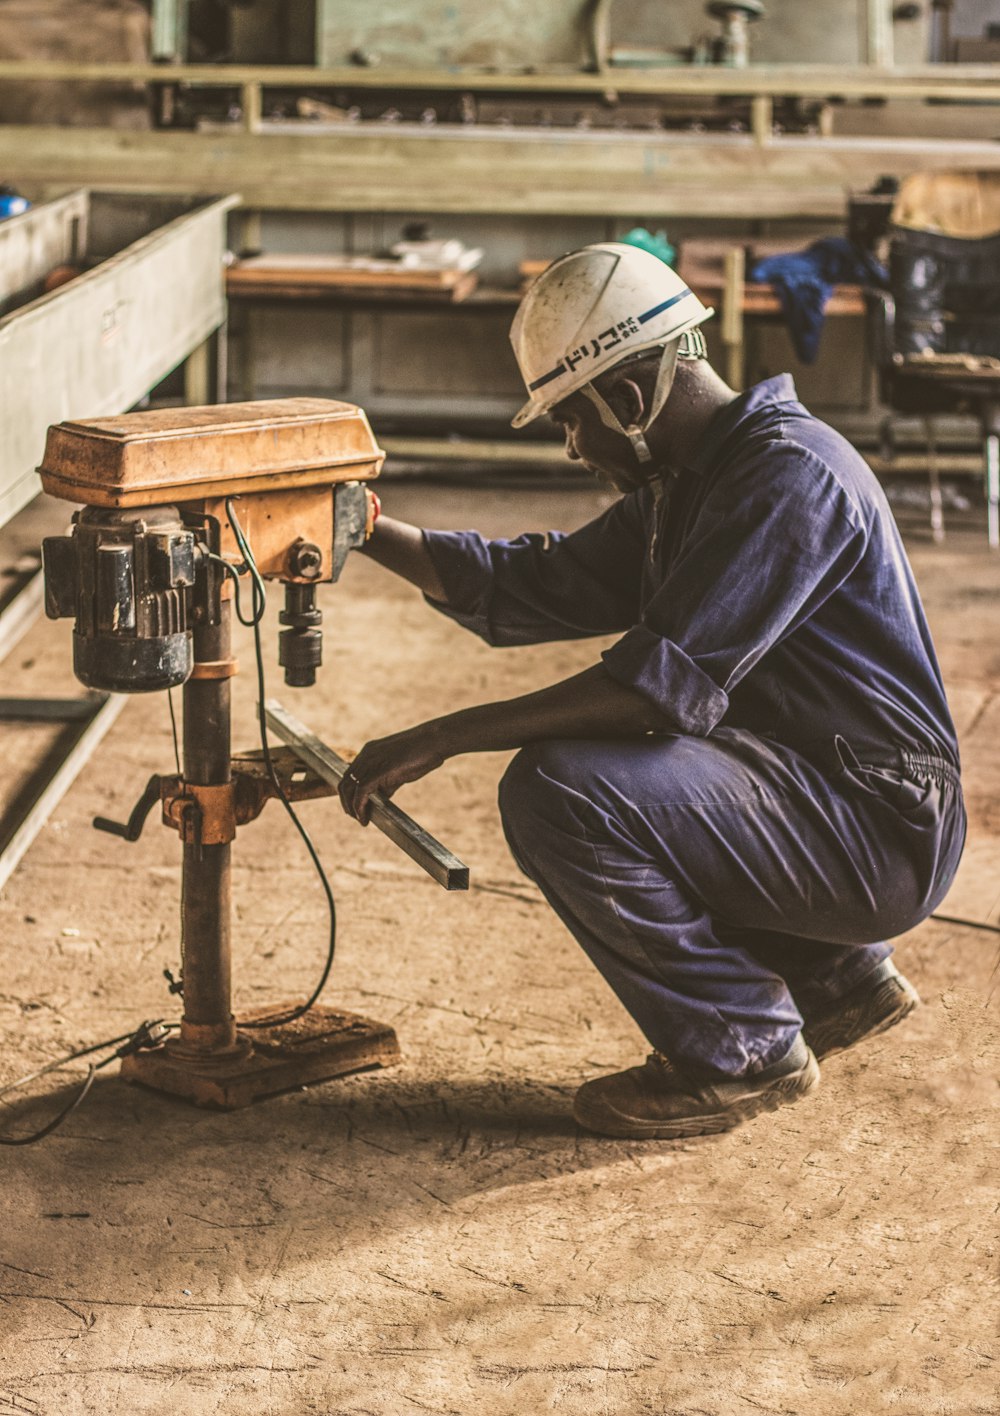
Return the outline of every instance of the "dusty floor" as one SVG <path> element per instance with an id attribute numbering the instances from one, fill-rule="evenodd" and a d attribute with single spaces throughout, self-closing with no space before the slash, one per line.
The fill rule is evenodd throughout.
<path id="1" fill-rule="evenodd" d="M 5 1150 L 0 1271 L 0 1412 L 68 1416 L 84 1412 L 334 1416 L 565 1412 L 569 1416 L 850 1416 L 1000 1413 L 997 1177 L 998 936 L 930 921 L 899 942 L 899 957 L 928 1005 L 903 1029 L 828 1064 L 819 1096 L 722 1139 L 676 1145 L 608 1142 L 579 1133 L 567 1111 L 581 1079 L 640 1059 L 642 1038 L 507 855 L 494 806 L 500 756 L 463 758 L 401 794 L 401 802 L 473 865 L 473 892 L 446 895 L 373 831 L 363 834 L 329 802 L 303 808 L 330 866 L 340 908 L 340 946 L 330 998 L 395 1024 L 406 1054 L 399 1068 L 326 1084 L 231 1116 L 201 1112 L 103 1076 L 90 1099 L 59 1133 L 32 1149 Z M 172 762 L 165 696 L 133 700 L 34 846 L 0 900 L 0 1080 L 171 1007 L 160 971 L 177 963 L 178 843 L 153 825 L 134 847 L 90 831 L 92 814 L 125 815 L 149 774 Z M 359 558 L 327 598 L 327 661 L 319 688 L 304 693 L 280 687 L 270 629 L 271 690 L 335 744 L 352 744 L 458 704 L 524 691 L 590 663 L 594 644 L 493 652 L 424 608 L 418 596 Z M 963 868 L 945 909 L 996 924 L 1000 894 L 1000 642 L 997 635 L 1000 570 L 976 520 L 935 549 L 920 535 L 911 543 L 964 741 L 973 830 Z M 317 972 L 325 943 L 322 897 L 293 833 L 275 808 L 239 838 L 236 873 L 238 1002 L 250 1006 L 306 992 Z M 392 511 L 435 526 L 476 524 L 494 532 L 572 525 L 594 513 L 596 493 L 497 493 L 409 487 L 386 490 Z M 40 624 L 5 664 L 8 686 L 69 692 L 69 626 Z M 252 682 L 237 679 L 237 745 L 253 746 Z M 25 1128 L 28 1115 L 0 1109 L 5 1126 Z"/>

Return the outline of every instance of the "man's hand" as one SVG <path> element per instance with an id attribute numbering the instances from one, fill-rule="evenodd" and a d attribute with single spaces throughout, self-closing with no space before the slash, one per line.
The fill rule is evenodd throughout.
<path id="1" fill-rule="evenodd" d="M 339 787 L 339 795 L 344 811 L 366 826 L 370 817 L 372 792 L 377 792 L 388 800 L 402 784 L 418 780 L 441 765 L 448 754 L 443 750 L 437 724 L 426 723 L 396 734 L 367 743 L 351 764 Z"/>
<path id="2" fill-rule="evenodd" d="M 417 780 L 439 767 L 445 759 L 468 752 L 513 750 L 533 741 L 566 738 L 638 738 L 651 731 L 672 730 L 658 708 L 636 690 L 613 679 L 600 663 L 564 681 L 525 696 L 465 709 L 366 744 L 341 780 L 339 795 L 344 811 L 366 825 L 370 816 L 370 796 L 377 791 L 388 800 L 402 784 Z"/>

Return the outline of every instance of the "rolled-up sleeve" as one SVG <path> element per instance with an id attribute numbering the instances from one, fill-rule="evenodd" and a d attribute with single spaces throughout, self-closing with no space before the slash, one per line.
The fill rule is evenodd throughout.
<path id="1" fill-rule="evenodd" d="M 635 627 L 601 656 L 611 676 L 621 683 L 634 688 L 654 703 L 670 720 L 688 734 L 706 736 L 725 714 L 728 706 L 728 696 L 681 647 L 643 624 Z"/>
<path id="2" fill-rule="evenodd" d="M 617 501 L 606 513 L 569 535 L 528 533 L 513 540 L 486 540 L 476 532 L 423 531 L 424 541 L 445 592 L 444 602 L 427 597 L 428 603 L 492 645 L 507 646 L 586 637 L 620 631 L 634 625 L 638 616 L 645 533 L 638 493 Z"/>
<path id="3" fill-rule="evenodd" d="M 826 464 L 805 448 L 792 447 L 758 460 L 748 459 L 738 473 L 705 498 L 677 556 L 635 626 L 601 656 L 610 676 L 640 692 L 681 732 L 704 737 L 726 716 L 730 693 L 767 652 L 803 624 L 845 580 L 863 556 L 867 535 L 860 515 Z"/>

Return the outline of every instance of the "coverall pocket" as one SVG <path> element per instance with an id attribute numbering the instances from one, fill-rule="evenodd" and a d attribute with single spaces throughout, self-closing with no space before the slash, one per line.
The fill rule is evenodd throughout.
<path id="1" fill-rule="evenodd" d="M 848 742 L 839 736 L 835 740 L 835 746 L 841 765 L 834 779 L 840 785 L 849 786 L 880 799 L 900 814 L 912 819 L 925 814 L 936 815 L 940 796 L 940 785 L 931 775 L 919 774 L 908 775 L 899 767 L 868 763 L 859 760 Z"/>

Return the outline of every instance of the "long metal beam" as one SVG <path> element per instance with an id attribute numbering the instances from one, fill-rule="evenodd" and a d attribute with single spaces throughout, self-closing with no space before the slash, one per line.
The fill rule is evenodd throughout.
<path id="1" fill-rule="evenodd" d="M 0 125 L 0 172 L 30 193 L 83 185 L 107 191 L 199 194 L 236 191 L 250 209 L 539 215 L 602 215 L 610 217 L 843 217 L 845 190 L 870 184 L 887 171 L 900 175 L 934 168 L 1000 170 L 1000 144 L 984 141 L 780 136 L 761 146 L 750 135 L 571 131 L 483 127 L 426 129 L 418 125 L 362 126 L 331 132 L 215 134 Z"/>
<path id="2" fill-rule="evenodd" d="M 1000 100 L 1000 65 L 941 64 L 887 68 L 876 65 L 840 66 L 799 64 L 750 66 L 742 70 L 715 66 L 675 65 L 653 70 L 622 69 L 600 74 L 568 67 L 537 70 L 491 70 L 468 68 L 409 68 L 248 65 L 170 65 L 115 63 L 102 64 L 24 60 L 0 60 L 0 80 L 82 82 L 176 83 L 198 87 L 241 87 L 245 85 L 288 88 L 377 89 L 385 88 L 483 92 L 548 92 L 616 94 L 893 98 L 953 98 L 959 100 Z"/>
<path id="3" fill-rule="evenodd" d="M 469 888 L 469 868 L 398 806 L 376 794 L 371 797 L 371 822 L 433 878 L 447 890 L 465 890 Z M 267 700 L 264 709 L 266 726 L 293 750 L 303 763 L 330 785 L 337 787 L 351 765 L 282 707 L 278 700 Z"/>
<path id="4" fill-rule="evenodd" d="M 379 439 L 389 458 L 435 464 L 467 466 L 473 465 L 496 466 L 513 473 L 522 468 L 562 468 L 567 477 L 583 477 L 567 459 L 561 443 L 494 439 L 447 439 L 415 435 L 406 437 L 386 436 Z M 931 460 L 927 452 L 906 452 L 887 458 L 862 449 L 861 454 L 878 476 L 924 473 L 929 470 Z M 942 474 L 983 476 L 983 458 L 981 452 L 937 454 L 933 461 Z M 390 467 L 388 475 L 406 476 L 398 468 Z"/>
<path id="5" fill-rule="evenodd" d="M 55 711 L 49 715 L 39 701 L 27 700 L 21 712 L 7 704 L 3 718 L 23 717 L 31 721 L 63 721 L 67 723 L 82 723 L 82 730 L 68 753 L 57 762 L 25 814 L 6 841 L 0 840 L 0 891 L 53 811 L 90 758 L 124 707 L 126 699 L 121 695 L 99 694 L 88 700 L 65 702 L 57 699 Z M 85 717 L 79 702 L 89 705 L 89 711 Z"/>

